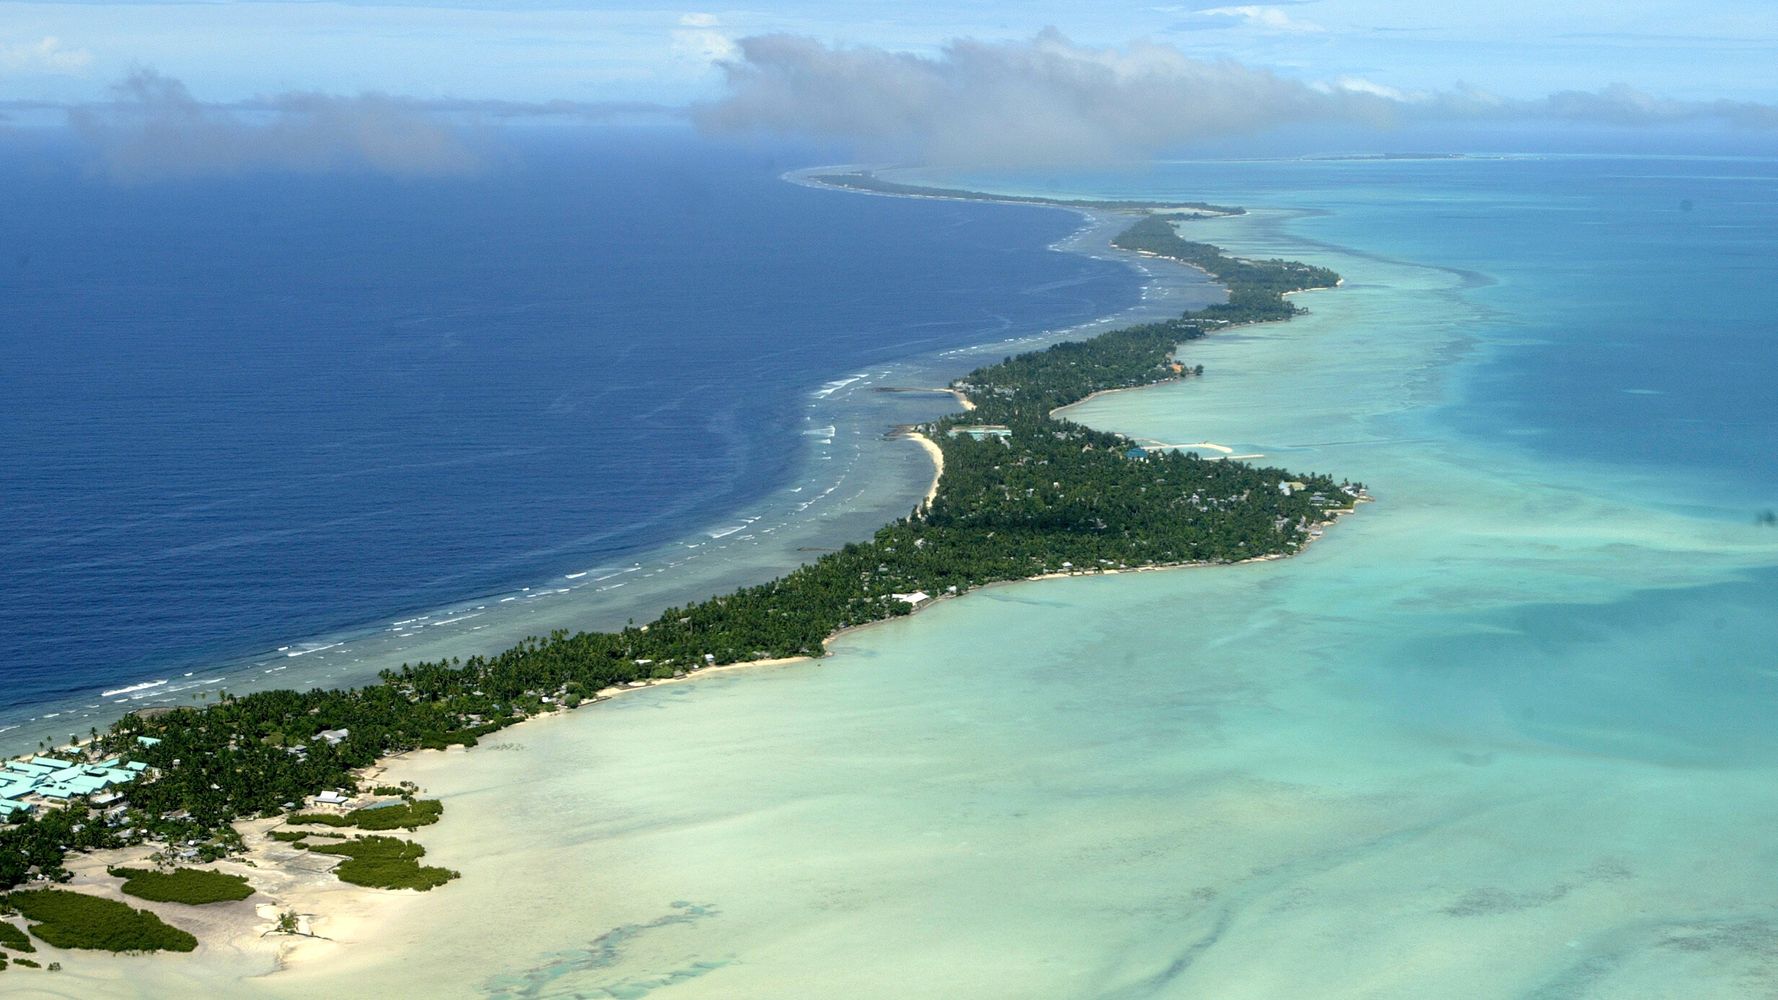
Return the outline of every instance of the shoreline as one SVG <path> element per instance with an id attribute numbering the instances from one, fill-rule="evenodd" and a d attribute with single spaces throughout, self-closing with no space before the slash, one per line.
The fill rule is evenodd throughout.
<path id="1" fill-rule="evenodd" d="M 921 199 L 1011 204 L 1092 212 L 1173 215 L 1195 219 L 1232 218 L 1247 214 L 1244 208 L 1189 202 L 1060 198 L 1032 195 L 1009 195 L 972 189 L 945 189 L 883 181 L 874 175 L 874 168 L 857 165 L 841 165 L 798 169 L 784 174 L 785 179 L 811 186 L 860 194 Z M 835 183 L 848 180 L 855 183 Z"/>
<path id="2" fill-rule="evenodd" d="M 1405 464 L 1358 469 L 1390 484 L 1403 509 L 1366 525 L 1308 565 L 1168 581 L 1163 578 L 1002 592 L 979 608 L 958 606 L 914 627 L 835 643 L 836 662 L 622 702 L 592 725 L 514 730 L 530 754 L 409 755 L 392 767 L 445 793 L 454 813 L 444 863 L 480 856 L 483 845 L 527 824 L 504 814 L 549 790 L 540 780 L 498 797 L 468 797 L 524 769 L 553 769 L 573 751 L 608 760 L 572 792 L 589 800 L 575 821 L 544 821 L 535 842 L 479 868 L 550 871 L 580 866 L 630 870 L 573 887 L 583 901 L 548 895 L 546 878 L 512 885 L 513 905 L 497 906 L 498 881 L 471 876 L 452 895 L 397 911 L 387 927 L 258 987 L 282 995 L 351 992 L 353 982 L 477 985 L 428 965 L 446 951 L 422 935 L 443 934 L 449 920 L 471 928 L 440 940 L 473 949 L 477 927 L 526 927 L 522 940 L 490 943 L 486 961 L 505 973 L 584 956 L 576 948 L 597 932 L 647 926 L 667 899 L 690 899 L 722 910 L 708 925 L 662 932 L 698 936 L 692 959 L 736 957 L 703 985 L 687 984 L 665 992 L 699 996 L 754 995 L 769 976 L 825 975 L 863 995 L 953 979 L 924 978 L 920 962 L 937 969 L 973 967 L 1006 992 L 1073 994 L 1105 992 L 1105 976 L 991 979 L 1053 943 L 1096 959 L 1092 971 L 1136 955 L 1128 980 L 1140 979 L 1178 956 L 1178 943 L 1235 927 L 1175 986 L 1210 994 L 1252 986 L 1251 969 L 1283 969 L 1404 991 L 1437 982 L 1459 990 L 1489 973 L 1487 955 L 1525 946 L 1526 984 L 1520 992 L 1545 984 L 1544 971 L 1610 958 L 1625 914 L 1659 894 L 1658 926 L 1647 941 L 1683 973 L 1727 966 L 1728 948 L 1696 952 L 1676 947 L 1663 928 L 1735 926 L 1746 889 L 1741 866 L 1710 866 L 1711 878 L 1693 890 L 1696 857 L 1747 857 L 1759 828 L 1744 815 L 1761 770 L 1718 761 L 1650 759 L 1598 744 L 1572 745 L 1528 724 L 1502 733 L 1487 715 L 1456 730 L 1424 722 L 1425 688 L 1365 683 L 1423 676 L 1410 660 L 1386 673 L 1364 673 L 1368 649 L 1425 613 L 1427 575 L 1455 570 L 1455 552 L 1487 554 L 1535 507 L 1504 507 L 1500 522 L 1469 521 L 1508 493 L 1475 493 L 1469 510 L 1426 503 L 1430 484 L 1402 478 L 1422 462 L 1576 484 L 1541 466 L 1494 470 L 1484 450 L 1402 446 L 1380 430 L 1363 447 Z M 1232 379 L 1201 400 L 1197 391 L 1118 398 L 1090 414 L 1100 424 L 1171 441 L 1310 441 L 1324 467 L 1346 437 L 1278 434 L 1279 425 L 1313 431 L 1336 405 L 1365 397 L 1368 384 L 1289 411 L 1298 382 L 1245 408 L 1218 407 L 1248 394 Z M 774 759 L 727 768 L 715 757 L 728 739 L 758 736 L 793 762 L 833 751 L 860 760 L 762 801 L 743 779 L 773 782 Z M 909 913 L 978 911 L 1000 889 L 1012 897 L 942 954 L 923 935 L 894 936 Z M 592 986 L 649 981 L 687 967 L 679 952 L 641 941 L 609 968 L 581 974 Z M 1607 595 L 1523 591 L 1529 581 L 1504 562 L 1500 592 L 1450 592 L 1472 605 L 1519 610 L 1538 598 L 1574 613 Z M 1462 917 L 1418 936 L 1453 905 L 1587 879 L 1558 904 Z M 1065 652 L 1046 659 L 1046 629 L 1129 634 L 1122 646 L 1085 646 L 1107 668 L 1083 676 Z M 1263 376 L 1291 355 L 1293 333 L 1269 337 L 1270 349 L 1229 341 L 1213 357 Z M 1644 833 L 1696 827 L 1698 815 L 1745 819 L 1746 831 L 1673 856 L 1671 838 Z M 1048 915 L 1041 895 L 1012 891 L 1058 872 L 1093 908 Z M 1437 549 L 1398 578 L 1370 576 L 1426 543 L 1464 532 L 1475 536 L 1461 548 Z M 954 651 L 973 668 L 969 650 L 1012 666 L 984 674 L 910 671 Z M 1211 886 L 1189 924 L 1156 926 L 1185 888 Z M 1576 508 L 1571 525 L 1584 521 L 1617 530 L 1607 508 Z M 717 881 L 736 857 L 765 869 L 758 877 Z M 1326 310 L 1348 330 L 1362 326 L 1363 307 Z M 943 832 L 932 851 L 900 853 L 929 828 Z M 1626 855 L 1635 875 L 1608 867 L 1603 879 L 1579 873 Z M 1034 786 L 1028 798 L 987 797 L 976 789 Z M 1527 846 L 1547 845 L 1550 862 L 1523 868 Z M 607 811 L 662 824 L 637 835 L 634 822 L 610 822 Z M 1586 818 L 1573 838 L 1535 832 Z M 877 723 L 882 703 L 904 693 L 908 704 Z M 1400 720 L 1374 710 L 1393 695 L 1404 702 Z M 785 744 L 785 734 L 819 726 L 822 738 Z M 1027 848 L 1032 832 L 1057 829 L 1063 839 Z M 1316 352 L 1324 362 L 1356 342 L 1333 341 Z M 1375 832 L 1409 828 L 1435 837 L 1384 838 Z M 831 707 L 853 708 L 831 724 L 812 714 Z M 175 975 L 179 963 L 153 962 L 147 975 Z M 1260 405 L 1280 414 L 1276 425 L 1251 420 Z M 1130 635 L 1156 617 L 1179 627 Z M 1304 931 L 1358 926 L 1332 939 Z M 1447 628 L 1454 642 L 1473 642 L 1474 631 Z M 1403 351 L 1417 371 L 1431 351 Z M 862 889 L 837 901 L 828 886 Z M 1404 949 L 1432 956 L 1403 966 Z M 622 750 L 633 731 L 653 738 Z"/>
<path id="3" fill-rule="evenodd" d="M 626 587 L 604 596 L 605 586 L 578 591 L 593 578 L 576 580 L 552 571 L 506 588 L 471 594 L 435 605 L 402 607 L 316 634 L 289 634 L 289 641 L 215 659 L 180 660 L 146 667 L 106 686 L 125 689 L 106 696 L 97 684 L 22 707 L 16 720 L 0 718 L 0 758 L 27 756 L 43 734 L 75 724 L 81 732 L 93 724 L 102 729 L 128 714 L 143 710 L 189 706 L 203 693 L 213 699 L 218 688 L 237 694 L 291 687 L 349 688 L 376 682 L 377 669 L 444 656 L 493 655 L 527 634 L 543 634 L 554 628 L 616 628 L 628 617 L 640 619 L 664 608 L 794 568 L 811 552 L 837 547 L 858 536 L 845 522 L 857 516 L 813 511 L 803 518 L 795 496 L 775 492 L 761 502 L 711 513 L 709 523 L 737 522 L 764 506 L 799 520 L 789 526 L 803 538 L 782 553 L 740 552 L 735 567 L 713 574 L 675 567 L 725 541 L 697 531 L 610 559 L 609 583 Z M 1088 338 L 1102 331 L 1179 312 L 1167 304 L 1182 297 L 1191 304 L 1202 284 L 1137 266 L 1137 254 L 1110 246 L 1070 247 L 1094 228 L 1137 213 L 1020 202 L 1026 206 L 1072 212 L 1090 224 L 1058 238 L 1051 246 L 1058 251 L 1117 262 L 1141 279 L 1137 295 L 1129 305 L 1066 327 L 1051 326 L 1010 340 L 990 340 L 920 353 L 894 362 L 924 372 L 929 380 L 907 383 L 928 386 L 941 370 L 952 375 L 958 359 L 998 357 L 1000 352 L 1036 349 L 1056 341 Z M 445 626 L 438 632 L 390 639 L 390 625 L 403 619 L 431 620 L 427 627 Z M 533 623 L 496 621 L 493 615 L 510 607 L 534 608 Z M 855 194 L 874 193 L 800 181 L 785 173 L 782 179 L 819 190 Z M 930 391 L 950 395 L 965 412 L 975 406 L 964 394 L 946 385 Z M 641 585 L 641 576 L 660 569 L 660 584 Z M 447 623 L 466 614 L 485 616 L 459 626 Z M 412 645 L 385 650 L 383 644 L 412 638 Z M 555 596 L 563 586 L 577 590 L 573 596 Z M 152 699 L 163 691 L 176 692 L 176 698 Z M 1181 264 L 1184 270 L 1201 277 L 1201 269 Z M 474 627 L 495 622 L 486 634 Z M 791 534 L 780 527 L 777 539 Z"/>
<path id="4" fill-rule="evenodd" d="M 929 508 L 938 493 L 945 466 L 944 457 L 941 449 L 934 441 L 923 433 L 914 430 L 906 436 L 915 441 L 930 458 L 935 466 L 932 481 L 921 503 L 921 508 Z"/>
<path id="5" fill-rule="evenodd" d="M 1099 566 L 1041 573 L 1013 579 L 995 580 L 978 584 L 958 593 L 936 593 L 900 617 L 910 616 L 938 602 L 980 590 L 1078 576 L 1093 576 L 1234 565 L 1281 560 L 1305 550 L 1322 535 L 1321 530 L 1352 510 L 1327 511 L 1327 518 L 1313 523 L 1313 528 L 1292 552 L 1275 552 L 1234 560 L 1192 560 L 1131 566 Z M 821 639 L 819 654 L 771 657 L 692 667 L 675 676 L 632 681 L 600 688 L 582 706 L 608 701 L 630 691 L 693 680 L 722 673 L 803 663 L 830 655 L 830 644 L 848 634 L 895 619 L 886 617 L 842 627 Z M 371 906 L 367 899 L 417 899 L 419 894 L 361 887 L 340 882 L 329 874 L 336 863 L 323 865 L 321 884 L 309 885 L 296 878 L 283 892 L 282 898 L 264 889 L 261 893 L 272 897 L 272 903 L 257 906 L 304 906 L 314 894 L 346 900 L 348 916 Z M 912 437 L 933 462 L 934 474 L 919 509 L 929 508 L 939 491 L 945 468 L 943 449 L 926 433 L 911 430 L 899 436 Z M 411 749 L 377 758 L 372 764 L 353 773 L 361 785 L 403 761 L 420 757 Z M 282 818 L 268 820 L 245 820 L 234 823 L 236 829 L 261 841 L 256 850 L 271 842 L 263 834 L 284 822 Z M 289 938 L 281 937 L 277 940 L 274 972 L 292 967 L 298 951 L 310 951 L 299 944 L 292 946 Z M 1104 394 L 1169 384 L 1181 379 L 1171 378 L 1142 385 L 1098 391 L 1053 410 L 1056 414 Z M 516 732 L 519 725 L 548 718 L 568 718 L 575 710 L 558 707 L 526 717 L 506 727 Z M 292 849 L 280 853 L 287 855 L 282 862 L 257 868 L 261 872 L 269 870 L 290 876 L 288 860 L 314 856 Z M 944 390 L 958 400 L 965 411 L 977 408 L 962 390 L 951 386 Z M 90 867 L 99 863 L 88 856 L 79 859 L 83 875 L 90 875 Z M 343 927 L 376 926 L 380 921 L 346 920 Z M 1091 212 L 1069 206 L 1029 203 L 1044 207 L 1078 211 L 1097 219 Z M 1206 446 L 1223 452 L 1222 457 L 1234 457 L 1231 449 L 1206 442 Z M 1119 256 L 1137 256 L 1135 252 L 1113 247 L 1104 248 Z M 852 191 L 852 193 L 875 193 L 888 197 L 920 197 L 913 195 Z M 1369 496 L 1355 496 L 1353 507 L 1369 500 Z M 239 859 L 251 868 L 255 859 L 250 855 Z M 332 922 L 333 916 L 322 917 L 324 930 Z M 231 946 L 238 946 L 239 932 L 231 940 Z M 365 943 L 376 938 L 374 931 L 368 934 Z M 831 189 L 851 190 L 830 185 L 820 185 Z"/>
<path id="6" fill-rule="evenodd" d="M 562 578 L 553 576 L 534 581 L 531 585 L 466 596 L 437 606 L 400 609 L 331 631 L 292 640 L 286 647 L 260 649 L 209 666 L 189 661 L 141 671 L 157 680 L 134 683 L 119 691 L 70 696 L 66 701 L 39 702 L 33 707 L 50 712 L 9 725 L 0 724 L 0 760 L 30 757 L 35 726 L 64 727 L 72 722 L 84 727 L 95 722 L 102 728 L 128 715 L 187 707 L 201 694 L 212 697 L 219 688 L 238 694 L 289 686 L 349 687 L 375 681 L 374 673 L 344 684 L 294 676 L 284 682 L 281 671 L 300 662 L 306 665 L 308 656 L 351 643 L 384 639 L 392 619 L 447 619 L 492 608 L 525 592 L 547 593 Z M 1163 279 L 1134 265 L 1136 259 L 1167 261 L 1210 281 L 1221 296 L 1227 292 L 1199 267 L 1152 254 L 1126 250 L 1110 245 L 1079 248 L 1065 247 L 1090 231 L 1092 224 L 1061 238 L 1052 248 L 1077 255 L 1117 260 L 1143 277 L 1137 300 L 1129 306 L 1070 327 L 1049 329 L 1014 342 L 990 341 L 912 357 L 902 362 L 930 366 L 948 364 L 951 355 L 987 357 L 1004 349 L 1094 336 L 1098 332 L 1167 312 L 1148 301 L 1151 292 L 1172 287 Z M 431 655 L 470 655 L 477 652 L 472 632 L 452 632 L 430 641 L 446 645 L 443 649 L 415 646 L 409 659 L 422 660 Z M 1095 225 L 1142 214 L 1133 210 L 1117 211 L 1015 200 L 1018 205 L 1071 212 Z M 882 197 L 959 201 L 953 197 L 886 193 L 847 188 L 799 178 L 797 170 L 781 175 L 784 180 L 821 191 Z M 677 602 L 670 592 L 644 607 L 619 601 L 599 616 L 617 622 L 626 608 L 636 618 Z M 693 534 L 635 554 L 655 562 L 671 555 L 684 558 L 683 548 Z M 113 703 L 117 713 L 71 718 L 79 703 L 108 702 L 119 696 L 130 698 L 130 704 Z M 839 531 L 810 530 L 817 545 L 799 547 L 799 552 L 836 547 L 854 537 Z M 906 389 L 948 395 L 967 413 L 977 407 L 964 392 L 950 385 Z M 145 689 L 152 697 L 171 682 L 184 700 L 141 701 L 138 692 Z M 930 503 L 938 481 L 935 475 L 920 503 Z M 510 645 L 510 641 L 499 641 L 485 647 L 489 654 Z M 995 204 L 1005 200 L 983 197 L 974 203 Z M 733 582 L 717 578 L 708 585 L 733 586 Z M 628 567 L 614 574 L 620 581 L 631 571 Z M 704 583 L 693 583 L 678 589 L 704 588 Z M 728 515 L 718 512 L 711 519 L 718 522 Z M 583 628 L 598 625 L 581 618 Z M 789 568 L 804 561 L 799 555 Z M 811 171 L 835 169 L 815 166 Z"/>

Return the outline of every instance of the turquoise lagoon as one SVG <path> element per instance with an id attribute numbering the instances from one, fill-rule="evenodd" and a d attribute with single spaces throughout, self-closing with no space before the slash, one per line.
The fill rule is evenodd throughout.
<path id="1" fill-rule="evenodd" d="M 375 939 L 254 982 L 275 995 L 384 992 L 507 997 L 1768 997 L 1778 984 L 1778 531 L 1756 521 L 1775 498 L 1771 328 L 1775 182 L 1770 162 L 1498 160 L 1180 165 L 1097 179 L 969 178 L 1006 189 L 1239 200 L 1255 212 L 1192 230 L 1240 254 L 1307 259 L 1345 274 L 1344 288 L 1304 296 L 1311 315 L 1188 345 L 1205 378 L 1090 401 L 1071 416 L 1156 442 L 1212 442 L 1283 465 L 1362 479 L 1379 499 L 1291 561 L 999 586 L 839 640 L 830 658 L 630 693 L 589 710 L 509 731 L 500 747 L 416 758 L 397 767 L 447 800 L 447 821 L 420 836 L 463 880 L 397 907 Z"/>

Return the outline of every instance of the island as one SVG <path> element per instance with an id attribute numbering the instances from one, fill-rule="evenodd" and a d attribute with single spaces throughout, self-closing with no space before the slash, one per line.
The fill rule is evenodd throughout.
<path id="1" fill-rule="evenodd" d="M 1114 211 L 1169 211 L 1196 216 L 1236 216 L 1245 214 L 1245 209 L 1237 206 L 1223 206 L 1194 201 L 1168 202 L 1133 200 L 1070 199 L 1039 196 L 1015 196 L 970 190 L 913 185 L 884 179 L 872 171 L 853 171 L 842 173 L 809 175 L 809 180 L 824 186 L 863 192 L 910 197 L 1036 205 Z"/>
<path id="2" fill-rule="evenodd" d="M 0 965 L 32 966 L 30 941 L 7 916 L 23 917 L 36 939 L 62 947 L 190 951 L 192 935 L 122 901 L 54 888 L 70 878 L 70 854 L 153 844 L 158 869 L 113 868 L 121 893 L 197 906 L 244 899 L 254 891 L 244 880 L 196 867 L 247 850 L 241 828 L 251 826 L 257 842 L 341 858 L 337 878 L 377 888 L 427 890 L 449 883 L 458 873 L 420 863 L 423 847 L 388 832 L 438 822 L 444 808 L 409 786 L 362 787 L 368 769 L 393 754 L 466 745 L 534 716 L 575 709 L 616 692 L 721 666 L 821 656 L 834 635 L 996 584 L 1062 575 L 1122 572 L 1282 558 L 1300 551 L 1329 523 L 1369 498 L 1362 484 L 1140 443 L 1060 417 L 1057 410 L 1097 394 L 1202 376 L 1203 368 L 1180 360 L 1181 349 L 1219 328 L 1288 319 L 1302 311 L 1287 295 L 1339 284 L 1333 271 L 1291 261 L 1242 259 L 1178 235 L 1178 205 L 1109 204 L 1141 216 L 1113 241 L 1117 247 L 1198 267 L 1229 289 L 1226 303 L 1013 357 L 973 370 L 950 384 L 965 411 L 901 430 L 930 450 L 940 471 L 933 489 L 908 515 L 776 579 L 663 612 L 652 621 L 613 632 L 556 632 L 493 655 L 404 665 L 357 689 L 272 690 L 236 697 L 223 691 L 213 704 L 128 715 L 85 739 L 4 765 L 6 825 L 0 827 L 0 912 Z M 907 186 L 845 174 L 821 182 L 905 195 Z M 302 933 L 302 920 L 285 912 L 268 933 Z M 957 197 L 974 194 L 914 188 L 922 196 Z M 1199 204 L 1201 212 L 1240 211 Z"/>

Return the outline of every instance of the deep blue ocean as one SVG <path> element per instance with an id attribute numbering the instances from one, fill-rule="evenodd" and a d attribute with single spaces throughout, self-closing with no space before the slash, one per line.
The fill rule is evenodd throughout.
<path id="1" fill-rule="evenodd" d="M 604 564 L 689 534 L 784 485 L 797 459 L 796 428 L 809 391 L 853 368 L 1082 321 L 1130 304 L 1140 283 L 1126 267 L 1048 249 L 1079 222 L 1058 211 L 847 196 L 784 183 L 782 171 L 822 161 L 820 152 L 715 146 L 682 132 L 638 130 L 531 135 L 473 178 L 412 181 L 363 176 L 213 178 L 124 188 L 89 175 L 76 151 L 50 144 L 0 144 L 0 358 L 0 712 L 251 655 L 296 640 Z"/>
<path id="2" fill-rule="evenodd" d="M 795 444 L 811 392 L 858 369 L 1084 322 L 1134 303 L 1141 283 L 1125 266 L 1051 250 L 1079 221 L 1057 210 L 844 195 L 785 183 L 782 172 L 833 156 L 821 150 L 719 146 L 675 130 L 533 134 L 472 178 L 242 177 L 123 187 L 89 175 L 74 149 L 0 142 L 0 235 L 0 696 L 0 714 L 246 658 L 293 642 L 609 564 L 694 534 L 787 486 L 806 457 Z M 1673 484 L 1672 503 L 1738 520 L 1778 506 L 1778 280 L 1778 163 L 1773 160 L 1544 156 L 1447 160 L 1258 161 L 1175 164 L 1127 177 L 1127 190 L 1288 210 L 1292 238 L 1396 255 L 1466 273 L 1490 349 L 1444 415 L 1461 432 L 1577 462 L 1636 467 Z M 1117 195 L 1118 176 L 940 176 L 1002 190 Z"/>

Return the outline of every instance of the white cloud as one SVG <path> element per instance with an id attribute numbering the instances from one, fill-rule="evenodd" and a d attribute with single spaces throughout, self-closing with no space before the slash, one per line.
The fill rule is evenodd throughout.
<path id="1" fill-rule="evenodd" d="M 1327 30 L 1315 23 L 1296 19 L 1277 7 L 1253 5 L 1239 5 L 1204 9 L 1196 11 L 1193 16 L 1194 20 L 1222 22 L 1226 25 L 1256 28 L 1274 32 L 1297 33 L 1319 33 Z"/>
<path id="2" fill-rule="evenodd" d="M 0 42 L 0 73 L 78 75 L 84 73 L 93 61 L 92 53 L 85 49 L 65 48 L 56 36 L 46 36 L 35 42 L 8 43 Z"/>
<path id="3" fill-rule="evenodd" d="M 831 48 L 814 39 L 782 35 L 743 38 L 738 59 L 725 64 L 731 93 L 725 100 L 699 109 L 699 120 L 715 129 L 775 131 L 861 141 L 868 153 L 888 158 L 918 157 L 936 163 L 1063 163 L 1140 157 L 1199 139 L 1244 134 L 1293 123 L 1327 121 L 1385 124 L 1398 110 L 1396 103 L 1370 94 L 1323 89 L 1229 60 L 1197 60 L 1169 46 L 1139 42 L 1122 49 L 1079 46 L 1050 28 L 1027 42 L 952 41 L 932 58 L 867 47 Z"/>
<path id="4" fill-rule="evenodd" d="M 672 31 L 672 48 L 675 55 L 683 60 L 708 66 L 736 58 L 740 53 L 734 41 L 720 30 L 721 20 L 713 14 L 692 12 L 682 15 L 679 20 L 681 27 Z"/>
<path id="5" fill-rule="evenodd" d="M 933 55 L 831 45 L 803 36 L 771 35 L 741 38 L 737 58 L 723 63 L 730 91 L 724 99 L 694 109 L 699 124 L 715 130 L 772 132 L 854 142 L 866 158 L 954 165 L 1071 164 L 1137 159 L 1194 144 L 1296 125 L 1339 125 L 1377 130 L 1406 122 L 1549 120 L 1624 127 L 1706 123 L 1778 130 L 1778 104 L 1663 99 L 1620 85 L 1592 91 L 1566 91 L 1531 100 L 1506 98 L 1464 85 L 1437 91 L 1406 91 L 1357 76 L 1310 83 L 1227 59 L 1199 60 L 1165 44 L 1137 43 L 1121 49 L 1081 46 L 1050 28 L 1028 41 L 953 40 Z"/>
<path id="6" fill-rule="evenodd" d="M 1402 90 L 1359 77 L 1343 76 L 1329 83 L 1318 85 L 1320 89 L 1330 91 L 1343 91 L 1352 93 L 1367 94 L 1395 101 L 1406 101 L 1414 98 Z"/>

